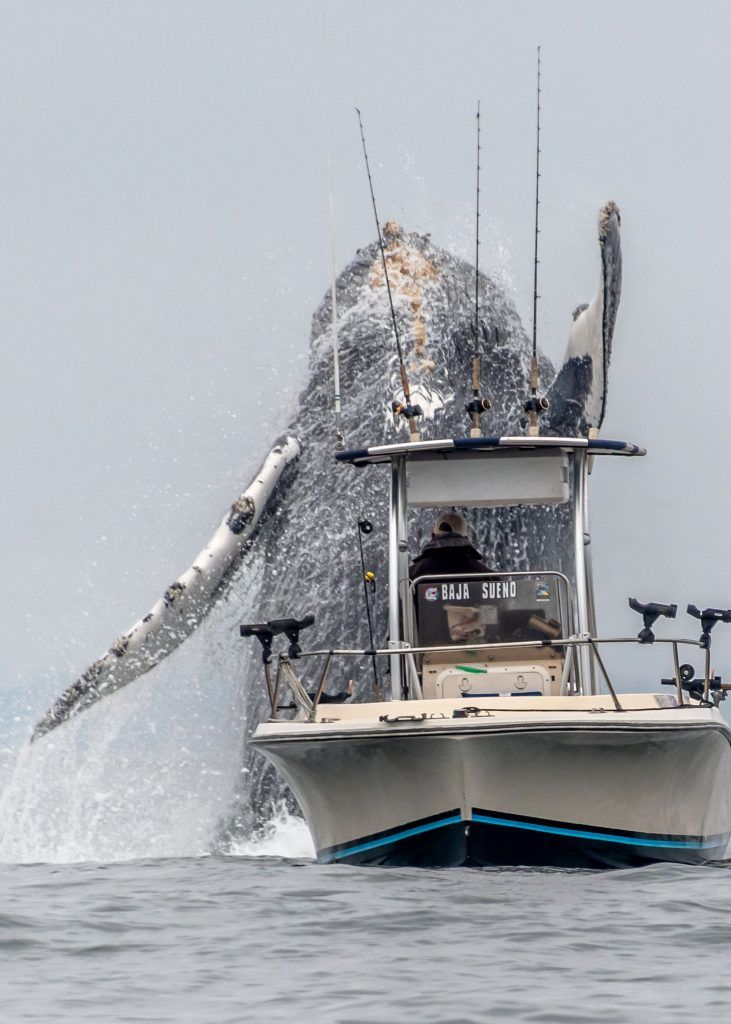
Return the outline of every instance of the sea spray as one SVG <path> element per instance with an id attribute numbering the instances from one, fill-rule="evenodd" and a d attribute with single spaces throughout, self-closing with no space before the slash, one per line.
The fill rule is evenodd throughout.
<path id="1" fill-rule="evenodd" d="M 315 855 L 314 845 L 308 828 L 302 817 L 292 811 L 286 801 L 280 801 L 269 820 L 260 827 L 256 834 L 248 838 L 231 838 L 218 852 L 233 856 L 252 857 L 271 857 L 302 860 L 314 859 Z"/>
<path id="2" fill-rule="evenodd" d="M 0 860 L 7 862 L 115 861 L 149 857 L 197 856 L 207 853 L 213 846 L 221 819 L 229 814 L 241 768 L 244 726 L 240 679 L 221 667 L 221 653 L 210 646 L 210 636 L 205 628 L 151 676 L 72 721 L 39 742 L 21 747 L 13 770 L 0 795 Z"/>

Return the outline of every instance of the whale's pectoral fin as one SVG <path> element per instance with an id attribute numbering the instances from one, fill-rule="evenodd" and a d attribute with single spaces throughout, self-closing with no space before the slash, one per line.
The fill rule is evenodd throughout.
<path id="1" fill-rule="evenodd" d="M 603 421 L 606 409 L 608 372 L 615 321 L 621 293 L 622 264 L 620 238 L 620 213 L 615 203 L 610 201 L 599 212 L 598 233 L 601 256 L 601 271 L 598 292 L 590 304 L 580 306 L 574 311 L 565 360 L 548 393 L 550 406 L 548 425 L 551 433 L 569 436 L 587 436 L 590 430 L 599 428 Z"/>
<path id="2" fill-rule="evenodd" d="M 37 724 L 31 738 L 33 742 L 104 697 L 125 686 L 147 672 L 171 653 L 196 629 L 211 609 L 222 587 L 251 544 L 263 519 L 269 515 L 291 478 L 290 468 L 297 460 L 301 452 L 300 442 L 292 436 L 285 436 L 276 443 L 248 487 L 234 502 L 211 539 L 190 568 L 170 586 L 149 613 L 124 634 L 67 689 Z"/>

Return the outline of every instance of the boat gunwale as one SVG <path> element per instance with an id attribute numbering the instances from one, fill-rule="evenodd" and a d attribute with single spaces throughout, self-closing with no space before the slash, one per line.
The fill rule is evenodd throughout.
<path id="1" fill-rule="evenodd" d="M 420 719 L 410 723 L 386 724 L 378 721 L 367 727 L 357 723 L 352 729 L 342 728 L 341 723 L 278 722 L 262 723 L 249 741 L 252 746 L 261 747 L 270 744 L 276 745 L 341 741 L 356 742 L 370 742 L 389 738 L 430 739 L 447 737 L 462 738 L 478 735 L 578 732 L 614 735 L 625 733 L 659 732 L 712 731 L 722 734 L 731 746 L 731 728 L 725 720 L 712 720 L 696 722 L 647 721 L 606 721 L 604 714 L 627 716 L 634 713 L 603 710 L 599 712 L 586 711 L 582 714 L 602 715 L 601 721 L 581 720 L 574 719 L 561 722 L 502 722 L 486 716 L 462 720 L 446 719 Z M 700 710 L 705 712 L 716 710 L 702 707 L 690 709 L 686 706 L 675 708 L 638 709 L 643 713 L 650 711 Z M 257 735 L 262 726 L 275 726 L 279 732 L 270 731 Z M 300 726 L 295 732 L 290 726 Z"/>

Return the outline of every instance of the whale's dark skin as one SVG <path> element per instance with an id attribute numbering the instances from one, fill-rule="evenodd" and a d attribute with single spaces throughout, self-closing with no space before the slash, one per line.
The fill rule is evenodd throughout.
<path id="1" fill-rule="evenodd" d="M 375 530 L 366 540 L 366 559 L 376 576 L 376 641 L 385 641 L 387 471 L 382 466 L 358 470 L 334 460 L 332 309 L 329 292 L 313 316 L 308 377 L 289 430 L 301 441 L 301 454 L 287 469 L 244 551 L 236 554 L 217 591 L 195 613 L 192 629 L 205 617 L 219 644 L 230 650 L 248 690 L 247 731 L 265 714 L 264 687 L 260 685 L 256 642 L 236 639 L 238 622 L 314 613 L 317 624 L 302 637 L 307 646 L 365 646 L 368 642 L 356 521 L 366 515 Z M 433 244 L 427 236 L 405 233 L 390 223 L 383 229 L 389 275 L 412 396 L 425 410 L 418 424 L 424 438 L 466 436 L 470 423 L 464 407 L 470 396 L 470 362 L 473 351 L 481 353 L 483 392 L 493 404 L 481 423 L 485 434 L 525 433 L 523 406 L 528 397 L 531 345 L 511 300 L 488 276 L 479 275 L 480 328 L 476 339 L 474 324 L 475 268 Z M 393 399 L 401 396 L 399 370 L 378 242 L 360 250 L 336 281 L 343 427 L 348 448 L 408 439 L 405 423 L 394 423 L 390 410 Z M 616 206 L 609 202 L 599 214 L 600 284 L 594 301 L 574 314 L 566 360 L 556 374 L 549 360 L 539 352 L 540 387 L 549 399 L 549 409 L 541 418 L 540 433 L 582 437 L 601 426 L 606 406 L 608 364 L 621 286 L 620 218 Z M 505 571 L 540 566 L 573 571 L 568 513 L 565 509 L 471 509 L 469 516 L 472 539 L 487 563 Z M 37 736 L 49 732 L 115 689 L 107 686 L 101 669 L 83 676 L 62 695 L 36 729 Z M 330 689 L 344 688 L 352 674 L 358 694 L 369 695 L 373 680 L 369 661 L 352 669 L 334 669 Z M 431 532 L 433 514 L 426 510 L 410 514 L 410 541 L 415 555 Z M 260 806 L 271 776 L 262 761 L 250 777 L 250 806 Z M 174 650 L 184 638 L 162 633 L 155 641 Z M 153 668 L 140 659 L 140 675 Z M 239 522 L 231 510 L 231 530 Z"/>

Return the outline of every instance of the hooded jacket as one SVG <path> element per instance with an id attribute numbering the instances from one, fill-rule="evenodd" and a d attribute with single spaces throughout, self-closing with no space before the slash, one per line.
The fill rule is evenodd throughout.
<path id="1" fill-rule="evenodd" d="M 411 581 L 419 576 L 436 575 L 456 575 L 474 573 L 492 572 L 483 561 L 481 555 L 466 538 L 458 535 L 432 538 L 424 547 L 420 555 L 415 559 L 410 568 L 409 575 Z"/>

